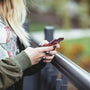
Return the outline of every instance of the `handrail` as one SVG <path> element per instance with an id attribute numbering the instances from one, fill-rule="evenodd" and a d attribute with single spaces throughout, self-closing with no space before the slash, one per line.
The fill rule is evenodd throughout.
<path id="1" fill-rule="evenodd" d="M 80 90 L 90 90 L 90 74 L 79 66 L 63 55 L 59 53 L 57 53 L 51 63 L 61 72 L 73 83 L 75 87 L 76 87 Z M 31 39 L 32 43 L 31 41 L 32 45 L 34 45 L 35 48 L 36 46 L 37 48 L 38 44 L 35 40 Z"/>
<path id="2" fill-rule="evenodd" d="M 79 66 L 73 62 L 69 59 L 67 58 L 63 55 L 59 53 L 57 53 L 52 62 L 53 65 L 61 72 L 76 86 L 79 90 L 90 90 L 90 74 L 83 69 Z"/>

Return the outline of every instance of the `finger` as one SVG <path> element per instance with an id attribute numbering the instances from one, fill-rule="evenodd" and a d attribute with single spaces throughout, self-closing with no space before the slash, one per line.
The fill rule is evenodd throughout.
<path id="1" fill-rule="evenodd" d="M 44 60 L 46 60 L 46 57 L 41 58 Z"/>
<path id="2" fill-rule="evenodd" d="M 57 44 L 57 48 L 60 48 L 60 44 Z"/>
<path id="3" fill-rule="evenodd" d="M 39 44 L 40 46 L 47 45 L 49 42 L 46 40 L 43 41 Z"/>
<path id="4" fill-rule="evenodd" d="M 60 46 L 59 44 L 55 44 L 54 46 L 54 50 L 61 47 Z"/>
<path id="5" fill-rule="evenodd" d="M 54 50 L 55 51 L 50 51 L 50 54 L 48 55 L 56 55 L 56 51 Z"/>
<path id="6" fill-rule="evenodd" d="M 46 54 L 49 55 L 50 53 L 50 51 L 47 51 Z"/>
<path id="7" fill-rule="evenodd" d="M 46 56 L 45 58 L 45 56 L 42 58 L 43 62 L 49 63 L 50 62 L 51 62 L 54 57 L 54 55 L 52 56 Z"/>
<path id="8" fill-rule="evenodd" d="M 50 47 L 40 47 L 38 48 L 40 52 L 52 51 L 54 49 L 53 46 L 48 46 Z"/>
<path id="9" fill-rule="evenodd" d="M 46 56 L 46 59 L 44 60 L 52 60 L 54 56 L 54 55 L 50 56 Z"/>
<path id="10" fill-rule="evenodd" d="M 49 63 L 53 60 L 46 60 L 43 62 Z"/>

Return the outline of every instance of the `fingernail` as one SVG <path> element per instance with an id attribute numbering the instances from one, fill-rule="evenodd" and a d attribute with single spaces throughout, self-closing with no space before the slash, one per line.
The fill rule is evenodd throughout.
<path id="1" fill-rule="evenodd" d="M 43 60 L 44 63 L 47 61 Z"/>
<path id="2" fill-rule="evenodd" d="M 57 48 L 60 48 L 60 45 L 57 45 Z"/>
<path id="3" fill-rule="evenodd" d="M 42 46 L 42 43 L 40 43 L 39 46 Z"/>
<path id="4" fill-rule="evenodd" d="M 57 46 L 58 45 L 54 45 L 55 49 Z"/>
<path id="5" fill-rule="evenodd" d="M 46 60 L 46 57 L 43 57 L 43 60 Z"/>
<path id="6" fill-rule="evenodd" d="M 46 54 L 50 54 L 50 51 L 47 51 Z"/>

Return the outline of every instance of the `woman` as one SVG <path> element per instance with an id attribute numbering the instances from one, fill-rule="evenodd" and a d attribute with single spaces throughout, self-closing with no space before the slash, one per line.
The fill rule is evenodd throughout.
<path id="1" fill-rule="evenodd" d="M 24 76 L 23 75 L 27 74 L 27 70 L 29 74 L 32 74 L 36 72 L 45 66 L 45 63 L 43 62 L 49 63 L 47 62 L 51 62 L 51 61 L 56 53 L 57 52 L 53 49 L 56 48 L 52 46 L 48 47 L 42 47 L 34 48 L 30 47 L 30 45 L 29 40 L 30 42 L 29 36 L 25 31 L 23 27 L 22 27 L 25 20 L 26 13 L 24 1 L 22 0 L 0 0 L 0 90 L 4 90 L 8 88 L 8 90 L 22 90 L 22 81 L 24 80 L 20 79 Z M 49 43 L 45 41 L 44 43 L 43 41 L 43 45 Z M 47 54 L 45 53 L 49 51 L 51 53 Z M 44 59 L 44 62 L 41 60 Z M 28 69 L 28 70 L 25 69 L 29 68 Z M 15 84 L 15 85 L 12 84 L 16 83 Z M 22 72 L 25 71 L 24 73 Z M 11 86 L 12 85 L 14 86 Z"/>

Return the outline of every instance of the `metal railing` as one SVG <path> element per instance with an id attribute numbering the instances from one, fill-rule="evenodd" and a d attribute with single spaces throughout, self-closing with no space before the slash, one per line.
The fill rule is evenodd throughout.
<path id="1" fill-rule="evenodd" d="M 76 87 L 80 90 L 90 90 L 90 74 L 76 64 L 67 58 L 63 55 L 59 53 L 57 53 L 52 62 L 53 65 L 61 72 L 72 82 L 75 86 Z"/>
<path id="2" fill-rule="evenodd" d="M 76 88 L 77 87 L 79 90 L 90 90 L 90 73 L 87 72 L 88 72 L 81 68 L 82 68 L 63 55 L 59 53 L 57 53 L 51 63 L 52 64 L 51 69 L 46 68 L 40 72 L 34 75 L 29 77 L 29 76 L 27 80 L 31 81 L 29 82 L 32 85 L 31 88 L 29 88 L 29 89 L 27 88 L 27 90 L 31 89 L 30 90 L 67 90 L 67 79 L 66 78 L 68 78 L 68 80 L 70 80 Z M 52 66 L 55 66 L 59 72 L 59 71 L 66 76 L 65 77 L 62 76 L 63 78 L 60 80 L 60 79 L 57 79 L 57 71 L 54 70 L 56 72 L 53 72 L 52 68 L 53 69 Z M 31 38 L 31 44 L 33 47 L 36 47 L 39 46 L 39 43 L 35 40 Z M 53 39 L 53 36 L 51 36 L 52 37 L 51 39 L 50 38 L 49 36 L 51 35 L 47 35 L 47 31 L 45 32 L 47 37 L 48 36 L 49 37 L 49 40 L 48 41 L 50 41 L 50 40 Z M 38 83 L 38 80 L 41 80 L 40 83 Z M 27 83 L 26 83 L 26 87 L 27 87 Z M 52 32 L 49 30 L 50 33 Z M 26 90 L 26 88 L 23 89 Z M 47 28 L 45 28 L 46 30 Z M 48 39 L 46 38 L 46 39 Z M 47 71 L 45 72 L 45 71 Z M 47 81 L 49 81 L 47 82 Z M 46 81 L 47 80 L 47 81 Z M 55 81 L 55 82 L 54 82 Z M 30 82 L 31 82 L 31 83 Z M 64 83 L 63 83 L 64 82 Z M 30 85 L 29 86 L 30 86 Z"/>
<path id="3" fill-rule="evenodd" d="M 89 73 L 76 64 L 66 57 L 60 53 L 57 53 L 55 57 L 54 58 L 51 63 L 53 64 L 51 65 L 53 65 L 62 73 L 73 83 L 75 87 L 76 87 L 80 90 L 90 90 L 90 73 Z M 36 45 L 38 45 L 38 42 L 37 44 L 35 40 L 32 40 L 34 45 L 38 46 Z"/>
<path id="4" fill-rule="evenodd" d="M 76 87 L 80 90 L 90 90 L 90 73 L 89 73 L 80 67 L 69 59 L 63 55 L 59 53 L 58 52 L 54 58 L 51 63 L 61 72 L 73 83 L 75 87 Z M 35 43 L 36 45 L 36 42 Z"/>

